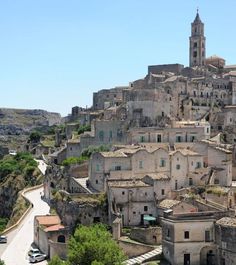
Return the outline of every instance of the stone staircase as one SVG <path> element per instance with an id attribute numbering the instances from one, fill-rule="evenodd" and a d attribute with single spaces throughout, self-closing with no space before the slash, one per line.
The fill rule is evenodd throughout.
<path id="1" fill-rule="evenodd" d="M 132 265 L 139 264 L 143 264 L 143 262 L 148 261 L 154 258 L 162 253 L 162 246 L 159 246 L 153 250 L 142 255 L 125 261 L 123 264 L 126 265 Z"/>
<path id="2" fill-rule="evenodd" d="M 79 186 L 80 184 L 80 186 L 84 191 L 84 193 L 92 194 L 93 193 L 97 193 L 97 191 L 93 189 L 92 188 L 92 187 L 87 186 L 87 182 L 88 178 L 74 178 L 76 181 Z"/>

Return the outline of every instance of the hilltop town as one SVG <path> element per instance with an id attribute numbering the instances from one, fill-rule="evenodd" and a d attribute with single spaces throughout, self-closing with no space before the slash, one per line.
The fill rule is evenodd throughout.
<path id="1" fill-rule="evenodd" d="M 100 90 L 93 94 L 93 104 L 91 108 L 73 107 L 71 112 L 55 130 L 55 135 L 44 136 L 44 141 L 27 142 L 26 149 L 38 158 L 42 158 L 48 164 L 43 182 L 43 200 L 49 204 L 55 215 L 36 216 L 34 224 L 34 242 L 42 252 L 51 258 L 56 255 L 66 260 L 68 241 L 77 224 L 89 225 L 100 222 L 108 225 L 111 229 L 113 237 L 129 258 L 124 265 L 143 264 L 162 255 L 167 264 L 176 265 L 196 265 L 201 264 L 236 265 L 236 219 L 235 215 L 236 203 L 236 65 L 227 65 L 224 59 L 215 55 L 206 58 L 207 47 L 203 23 L 198 12 L 191 25 L 191 35 L 189 39 L 189 67 L 179 64 L 149 65 L 147 71 L 147 75 L 131 82 L 126 86 L 118 86 L 113 88 Z"/>

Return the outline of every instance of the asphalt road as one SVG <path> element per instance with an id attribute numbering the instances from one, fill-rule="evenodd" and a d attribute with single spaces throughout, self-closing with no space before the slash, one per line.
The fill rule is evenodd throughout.
<path id="1" fill-rule="evenodd" d="M 28 252 L 33 241 L 33 227 L 34 217 L 37 215 L 44 215 L 49 213 L 49 208 L 48 204 L 41 199 L 41 194 L 44 188 L 40 188 L 30 192 L 24 195 L 32 202 L 34 206 L 17 229 L 13 231 L 8 234 L 8 244 L 0 244 L 0 258 L 4 261 L 6 265 L 24 265 L 29 264 L 27 252 Z M 40 170 L 44 170 L 46 168 L 45 163 L 41 162 Z M 37 263 L 42 265 L 47 264 L 46 260 L 41 262 Z"/>

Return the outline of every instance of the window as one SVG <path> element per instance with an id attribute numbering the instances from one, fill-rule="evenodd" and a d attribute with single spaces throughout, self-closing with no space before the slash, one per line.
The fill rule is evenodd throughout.
<path id="1" fill-rule="evenodd" d="M 219 179 L 215 178 L 217 179 L 214 179 L 214 184 L 219 184 Z"/>
<path id="2" fill-rule="evenodd" d="M 178 188 L 178 182 L 179 181 L 175 180 L 175 190 L 179 189 Z"/>
<path id="3" fill-rule="evenodd" d="M 191 178 L 189 178 L 189 186 L 193 185 L 193 179 Z"/>
<path id="4" fill-rule="evenodd" d="M 125 191 L 122 191 L 122 195 L 125 195 Z"/>
<path id="5" fill-rule="evenodd" d="M 201 168 L 201 162 L 197 162 L 196 164 L 196 168 Z"/>
<path id="6" fill-rule="evenodd" d="M 144 211 L 147 212 L 148 210 L 148 206 L 144 206 Z"/>
<path id="7" fill-rule="evenodd" d="M 98 184 L 98 180 L 96 180 L 96 184 Z"/>
<path id="8" fill-rule="evenodd" d="M 134 210 L 133 212 L 134 216 L 136 213 Z"/>
<path id="9" fill-rule="evenodd" d="M 140 137 L 140 142 L 145 142 L 145 137 L 143 136 Z"/>
<path id="10" fill-rule="evenodd" d="M 205 231 L 205 242 L 210 242 L 211 241 L 210 238 L 210 231 Z"/>
<path id="11" fill-rule="evenodd" d="M 63 235 L 59 235 L 57 241 L 57 242 L 64 243 L 65 243 L 65 236 Z"/>
<path id="12" fill-rule="evenodd" d="M 96 171 L 100 171 L 100 165 L 98 164 L 96 164 Z"/>
<path id="13" fill-rule="evenodd" d="M 169 237 L 170 237 L 170 229 L 168 227 L 166 231 L 166 236 Z"/>
<path id="14" fill-rule="evenodd" d="M 193 57 L 197 57 L 197 51 L 194 51 L 193 53 Z"/>
<path id="15" fill-rule="evenodd" d="M 139 161 L 139 169 L 142 169 L 143 167 L 143 161 Z"/>
<path id="16" fill-rule="evenodd" d="M 157 137 L 157 142 L 161 142 L 161 134 L 158 134 Z"/>
<path id="17" fill-rule="evenodd" d="M 161 116 L 164 117 L 164 112 L 162 112 Z"/>
<path id="18" fill-rule="evenodd" d="M 115 170 L 118 171 L 122 170 L 121 169 L 121 166 L 115 166 Z"/>
<path id="19" fill-rule="evenodd" d="M 193 91 L 194 97 L 196 97 L 196 91 Z"/>
<path id="20" fill-rule="evenodd" d="M 181 140 L 181 136 L 176 136 L 176 142 L 181 142 L 182 138 Z"/>
<path id="21" fill-rule="evenodd" d="M 197 42 L 194 42 L 194 48 L 198 47 L 197 46 Z"/>
<path id="22" fill-rule="evenodd" d="M 207 133 L 209 133 L 209 127 L 207 127 Z"/>
<path id="23" fill-rule="evenodd" d="M 176 167 L 177 170 L 181 169 L 180 168 L 180 164 L 177 164 Z"/>
<path id="24" fill-rule="evenodd" d="M 191 136 L 190 138 L 190 142 L 194 142 L 195 138 L 195 136 Z"/>
<path id="25" fill-rule="evenodd" d="M 161 191 L 161 195 L 165 195 L 165 190 L 163 188 Z"/>
<path id="26" fill-rule="evenodd" d="M 163 159 L 160 159 L 160 167 L 165 167 L 166 166 L 166 162 L 165 159 L 161 158 Z"/>
<path id="27" fill-rule="evenodd" d="M 184 231 L 184 239 L 189 239 L 189 231 Z"/>

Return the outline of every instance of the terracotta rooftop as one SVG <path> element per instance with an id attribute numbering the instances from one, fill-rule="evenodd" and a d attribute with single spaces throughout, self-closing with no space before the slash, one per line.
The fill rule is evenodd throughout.
<path id="1" fill-rule="evenodd" d="M 217 224 L 225 226 L 232 226 L 236 227 L 236 218 L 224 217 L 222 218 L 216 222 Z"/>
<path id="2" fill-rule="evenodd" d="M 61 223 L 61 221 L 59 217 L 60 216 L 54 215 L 45 215 L 43 216 L 36 216 L 36 220 L 38 221 L 39 225 L 43 225 L 47 226 L 56 225 Z"/>
<path id="3" fill-rule="evenodd" d="M 45 228 L 44 231 L 46 232 L 50 232 L 57 231 L 61 229 L 66 228 L 64 226 L 60 224 L 55 224 L 57 225 L 53 225 Z"/>
<path id="4" fill-rule="evenodd" d="M 176 200 L 166 199 L 162 201 L 161 201 L 159 205 L 159 207 L 166 208 L 171 208 L 176 205 L 180 203 L 180 201 Z"/>

